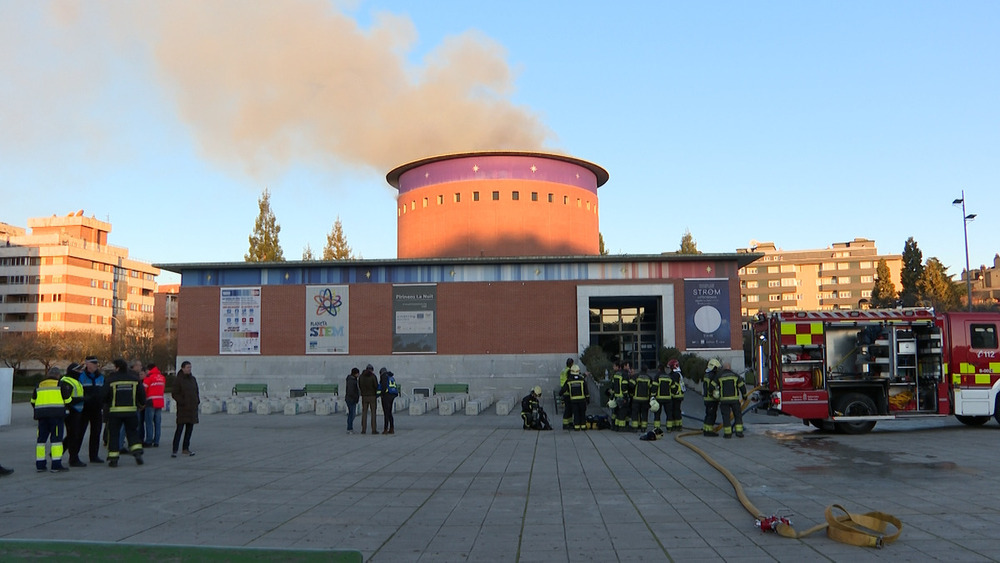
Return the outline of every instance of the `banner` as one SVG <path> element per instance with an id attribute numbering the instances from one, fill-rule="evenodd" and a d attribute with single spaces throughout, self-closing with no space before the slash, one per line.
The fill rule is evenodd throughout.
<path id="1" fill-rule="evenodd" d="M 698 279 L 684 279 L 685 307 L 685 338 L 687 350 L 701 349 L 705 350 L 720 349 L 731 350 L 731 330 L 729 292 L 729 279 Z"/>
<path id="2" fill-rule="evenodd" d="M 220 354 L 260 354 L 260 324 L 261 290 L 260 286 L 251 288 L 221 288 L 220 309 Z"/>
<path id="3" fill-rule="evenodd" d="M 349 287 L 345 285 L 335 286 L 306 286 L 306 354 L 347 354 L 349 342 L 349 308 L 348 303 Z"/>
<path id="4" fill-rule="evenodd" d="M 392 353 L 436 353 L 436 285 L 393 285 L 393 315 L 394 319 L 393 342 Z"/>

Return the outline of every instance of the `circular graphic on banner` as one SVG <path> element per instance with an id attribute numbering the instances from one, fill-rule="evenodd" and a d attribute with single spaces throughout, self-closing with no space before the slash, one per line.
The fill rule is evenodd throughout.
<path id="1" fill-rule="evenodd" d="M 706 305 L 698 309 L 694 315 L 694 322 L 696 327 L 702 332 L 708 334 L 713 333 L 721 327 L 722 319 L 721 313 L 713 306 Z"/>

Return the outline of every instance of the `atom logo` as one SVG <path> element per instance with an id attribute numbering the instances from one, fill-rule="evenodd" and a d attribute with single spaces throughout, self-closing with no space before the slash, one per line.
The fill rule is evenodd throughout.
<path id="1" fill-rule="evenodd" d="M 339 295 L 335 295 L 328 287 L 320 293 L 314 296 L 314 299 L 317 304 L 316 316 L 320 316 L 325 313 L 331 316 L 337 316 L 339 309 L 342 305 L 341 297 Z"/>

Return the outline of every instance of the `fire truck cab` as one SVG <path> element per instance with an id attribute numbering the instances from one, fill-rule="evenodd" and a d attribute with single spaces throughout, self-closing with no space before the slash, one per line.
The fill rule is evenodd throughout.
<path id="1" fill-rule="evenodd" d="M 917 416 L 955 416 L 966 425 L 983 425 L 993 416 L 1000 422 L 997 396 L 1000 389 L 1000 313 L 935 313 L 932 309 L 908 308 L 880 310 L 794 312 L 779 312 L 759 315 L 754 324 L 755 343 L 754 360 L 769 412 L 794 416 L 814 426 L 855 434 L 869 432 L 878 421 Z"/>

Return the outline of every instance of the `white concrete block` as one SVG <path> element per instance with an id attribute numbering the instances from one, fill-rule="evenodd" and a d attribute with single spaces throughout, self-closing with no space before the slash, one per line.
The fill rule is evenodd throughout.
<path id="1" fill-rule="evenodd" d="M 421 415 L 426 414 L 427 410 L 427 401 L 418 399 L 411 402 L 409 406 L 409 414 L 412 416 L 417 416 Z"/>
<path id="2" fill-rule="evenodd" d="M 519 403 L 515 397 L 505 397 L 496 401 L 496 414 L 500 416 L 506 416 L 515 410 L 519 410 Z"/>
<path id="3" fill-rule="evenodd" d="M 321 399 L 316 402 L 315 409 L 315 414 L 319 416 L 324 416 L 334 414 L 338 412 L 338 402 L 331 399 Z"/>
<path id="4" fill-rule="evenodd" d="M 225 411 L 229 414 L 242 414 L 250 412 L 251 401 L 248 401 L 234 398 L 225 402 Z"/>
<path id="5" fill-rule="evenodd" d="M 279 399 L 266 399 L 257 402 L 255 412 L 260 415 L 269 415 L 278 412 L 283 412 L 284 408 L 283 400 Z"/>
<path id="6" fill-rule="evenodd" d="M 218 401 L 206 400 L 207 401 L 202 401 L 199 407 L 199 412 L 202 414 L 214 414 L 222 412 L 222 403 Z"/>
<path id="7" fill-rule="evenodd" d="M 480 414 L 485 408 L 483 402 L 477 399 L 474 399 L 467 402 L 465 409 L 465 414 L 469 416 L 476 416 Z"/>

